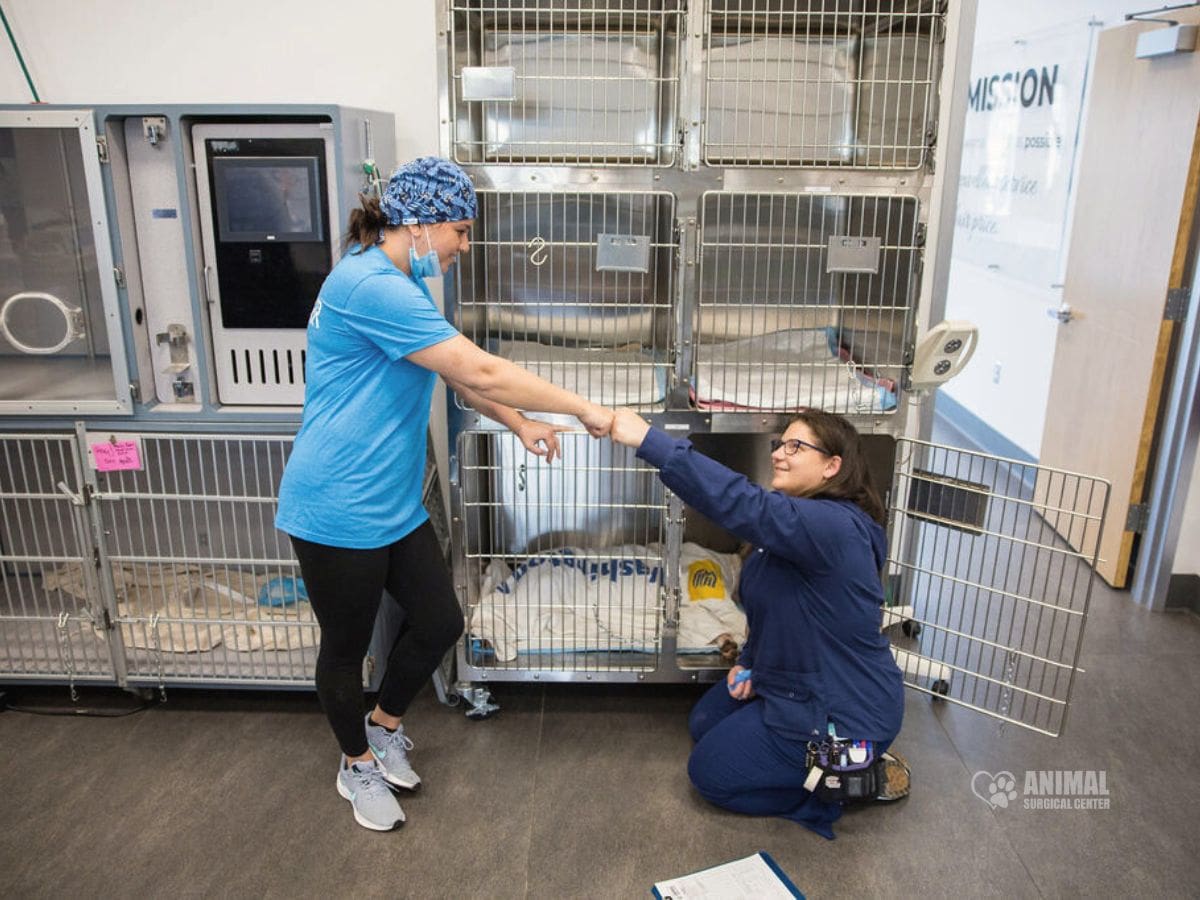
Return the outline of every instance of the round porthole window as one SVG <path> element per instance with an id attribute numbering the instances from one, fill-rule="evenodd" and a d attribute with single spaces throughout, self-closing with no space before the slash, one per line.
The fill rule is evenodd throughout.
<path id="1" fill-rule="evenodd" d="M 27 291 L 11 295 L 0 306 L 0 334 L 16 349 L 24 353 L 45 355 L 57 353 L 84 335 L 82 310 L 65 302 L 51 293 Z M 65 323 L 64 333 L 57 343 L 50 345 L 38 345 L 26 342 L 18 335 L 20 318 L 31 319 L 29 315 L 20 314 L 31 305 L 48 305 L 56 313 L 61 315 Z"/>

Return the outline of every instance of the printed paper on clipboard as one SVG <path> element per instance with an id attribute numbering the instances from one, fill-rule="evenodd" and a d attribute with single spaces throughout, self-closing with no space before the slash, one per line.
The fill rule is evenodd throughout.
<path id="1" fill-rule="evenodd" d="M 804 896 L 767 853 L 760 852 L 749 857 L 655 884 L 651 893 L 659 900 L 790 900 L 795 897 L 803 900 Z"/>

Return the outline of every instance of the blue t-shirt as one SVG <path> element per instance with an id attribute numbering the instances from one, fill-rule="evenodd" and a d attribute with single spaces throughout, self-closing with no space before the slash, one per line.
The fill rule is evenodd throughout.
<path id="1" fill-rule="evenodd" d="M 276 527 L 291 535 L 320 544 L 363 549 L 387 546 L 410 533 L 429 518 L 421 503 L 429 413 L 435 374 L 405 359 L 410 354 L 458 335 L 415 281 L 398 269 L 378 247 L 345 255 L 324 281 L 307 328 L 306 391 L 302 422 L 280 486 Z"/>

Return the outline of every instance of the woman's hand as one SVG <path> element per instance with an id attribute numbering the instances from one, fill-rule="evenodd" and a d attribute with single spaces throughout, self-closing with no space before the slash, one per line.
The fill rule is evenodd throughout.
<path id="1" fill-rule="evenodd" d="M 547 463 L 551 463 L 554 458 L 561 456 L 561 451 L 557 438 L 557 433 L 568 430 L 565 426 L 557 426 L 529 418 L 524 419 L 512 430 L 528 452 L 540 457 L 544 457 Z"/>
<path id="2" fill-rule="evenodd" d="M 640 447 L 650 428 L 649 423 L 634 411 L 626 408 L 616 410 L 612 426 L 611 437 L 615 442 L 635 448 Z"/>
<path id="3" fill-rule="evenodd" d="M 589 403 L 587 408 L 576 416 L 592 437 L 599 438 L 609 435 L 612 428 L 614 414 L 612 410 L 600 405 Z"/>
<path id="4" fill-rule="evenodd" d="M 729 670 L 726 677 L 727 687 L 732 698 L 741 701 L 752 699 L 754 695 L 751 677 L 746 679 L 740 683 L 736 684 L 734 683 L 738 673 L 745 671 L 745 667 L 740 665 L 736 665 Z"/>

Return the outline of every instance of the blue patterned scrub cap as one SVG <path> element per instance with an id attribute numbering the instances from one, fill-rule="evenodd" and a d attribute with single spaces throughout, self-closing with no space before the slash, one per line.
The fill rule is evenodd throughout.
<path id="1" fill-rule="evenodd" d="M 477 201 L 474 186 L 464 171 L 451 161 L 436 156 L 418 158 L 397 169 L 390 179 L 381 198 L 380 207 L 389 225 L 429 224 L 474 219 L 477 214 Z"/>

